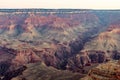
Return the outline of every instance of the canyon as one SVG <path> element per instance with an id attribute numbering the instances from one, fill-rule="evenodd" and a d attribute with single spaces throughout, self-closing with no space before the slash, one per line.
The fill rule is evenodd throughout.
<path id="1" fill-rule="evenodd" d="M 120 11 L 118 10 L 91 10 L 69 9 L 16 9 L 1 9 L 0 12 L 0 79 L 3 80 L 80 80 L 82 77 L 87 76 L 94 73 L 94 67 L 96 71 L 96 67 L 100 65 L 109 63 L 109 61 L 119 60 L 120 58 L 120 45 L 119 47 L 120 39 L 120 35 L 119 37 L 120 31 Z M 99 72 L 102 70 L 98 71 Z M 98 79 L 101 80 L 103 79 Z"/>

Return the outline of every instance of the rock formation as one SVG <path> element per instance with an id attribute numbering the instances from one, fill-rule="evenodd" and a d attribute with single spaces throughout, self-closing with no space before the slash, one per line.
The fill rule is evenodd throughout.
<path id="1" fill-rule="evenodd" d="M 90 80 L 88 79 L 93 80 L 120 80 L 120 66 L 119 61 L 112 61 L 98 65 L 96 68 L 91 69 L 88 74 L 89 75 L 82 79 L 83 80 Z"/>
<path id="2" fill-rule="evenodd" d="M 29 80 L 31 76 L 25 77 L 24 76 L 28 75 L 32 72 L 28 69 L 32 68 L 33 72 L 36 71 L 32 74 L 38 74 L 40 73 L 35 72 L 40 68 L 36 67 L 31 67 L 35 65 L 36 65 L 41 67 L 42 69 L 40 62 L 41 62 L 47 66 L 44 66 L 48 72 L 50 71 L 49 75 L 45 75 L 45 76 L 41 74 L 39 75 L 42 77 L 37 77 L 37 75 L 33 75 L 32 79 L 36 78 L 36 79 L 40 78 L 43 80 L 46 80 L 46 77 L 53 80 L 59 79 L 64 80 L 62 79 L 65 78 L 65 80 L 74 80 L 76 76 L 76 80 L 77 80 L 81 77 L 77 75 L 69 77 L 70 76 L 75 74 L 71 72 L 86 74 L 90 69 L 95 67 L 99 64 L 115 59 L 115 60 L 119 60 L 120 58 L 120 50 L 119 52 L 120 46 L 119 47 L 120 41 L 120 35 L 119 37 L 120 31 L 120 16 L 120 12 L 119 11 L 89 10 L 82 10 L 74 9 L 70 10 L 68 9 L 64 10 L 60 9 L 61 10 L 43 9 L 15 9 L 11 10 L 9 9 L 3 10 L 5 9 L 0 9 L 0 69 L 1 67 L 0 72 L 1 79 L 5 80 L 9 79 L 9 80 L 17 76 L 22 76 L 22 80 L 26 79 Z M 70 70 L 73 72 L 65 71 L 58 71 L 61 70 Z M 57 69 L 54 69 L 50 70 L 49 67 L 53 67 Z M 56 72 L 51 75 L 52 70 Z M 70 74 L 67 78 L 64 75 Z M 25 74 L 24 70 L 26 71 L 28 70 L 27 74 Z M 58 78 L 56 77 L 61 76 L 64 78 Z M 29 68 L 28 64 L 32 65 Z M 56 73 L 60 72 L 60 74 Z"/>

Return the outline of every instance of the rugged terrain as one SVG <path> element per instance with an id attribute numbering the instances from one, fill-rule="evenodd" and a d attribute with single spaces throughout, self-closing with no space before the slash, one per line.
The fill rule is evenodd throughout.
<path id="1" fill-rule="evenodd" d="M 119 47 L 120 41 L 120 26 L 119 22 L 120 24 L 119 20 L 116 24 L 116 21 L 115 23 L 111 23 L 106 30 L 107 31 L 104 31 L 93 37 L 88 41 L 85 43 L 83 48 L 79 53 L 72 57 L 68 60 L 68 64 L 69 68 L 73 69 L 73 65 L 78 68 L 81 67 L 79 68 L 83 68 L 87 69 L 85 67 L 86 65 L 89 66 L 94 64 L 106 62 L 112 60 L 119 60 L 120 58 L 120 45 Z"/>
<path id="2" fill-rule="evenodd" d="M 100 10 L 90 10 L 68 9 L 65 10 L 61 9 L 55 10 L 53 9 L 1 9 L 0 12 L 0 69 L 1 75 L 0 75 L 2 80 L 10 80 L 14 77 L 17 77 L 13 79 L 18 80 L 21 77 L 26 80 L 37 80 L 48 80 L 55 80 L 53 79 L 63 80 L 74 80 L 74 77 L 77 76 L 76 80 L 78 80 L 86 74 L 93 68 L 102 63 L 115 59 L 115 60 L 119 60 L 120 56 L 120 51 L 119 53 L 120 47 L 119 45 L 120 41 L 120 35 L 119 37 L 120 31 L 120 11 L 118 10 L 113 11 L 107 10 L 108 11 Z M 42 73 L 47 73 L 45 74 L 41 74 L 35 71 L 37 71 L 38 70 Z M 59 79 L 59 75 L 60 76 L 62 77 Z M 13 74 L 11 75 L 6 75 L 8 74 Z M 41 65 L 41 63 L 43 64 L 45 65 Z M 31 70 L 33 70 L 33 74 L 32 72 Z M 74 75 L 71 77 L 69 76 Z M 66 75 L 68 76 L 63 76 Z"/>
<path id="3" fill-rule="evenodd" d="M 13 78 L 12 80 L 80 80 L 81 76 L 82 77 L 84 76 L 78 73 L 73 73 L 69 71 L 64 70 L 66 71 L 61 71 L 56 69 L 52 67 L 48 67 L 43 63 L 31 63 L 33 64 L 29 64 L 28 63 L 27 68 L 26 70 L 22 72 L 22 74 L 18 76 Z"/>
<path id="4" fill-rule="evenodd" d="M 120 61 L 110 61 L 106 63 L 103 63 L 94 68 L 89 71 L 88 76 L 87 76 L 84 78 L 80 80 L 120 80 Z"/>

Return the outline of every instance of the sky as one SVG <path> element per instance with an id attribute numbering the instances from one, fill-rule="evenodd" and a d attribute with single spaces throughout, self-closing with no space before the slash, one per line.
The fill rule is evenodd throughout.
<path id="1" fill-rule="evenodd" d="M 82 9 L 120 9 L 120 0 L 0 0 L 0 8 L 50 8 L 54 9 L 65 8 Z"/>

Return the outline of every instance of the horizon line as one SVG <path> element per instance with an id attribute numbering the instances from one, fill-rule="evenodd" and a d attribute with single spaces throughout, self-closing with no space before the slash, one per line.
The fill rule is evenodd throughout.
<path id="1" fill-rule="evenodd" d="M 71 9 L 82 10 L 120 10 L 120 9 L 112 9 L 114 8 L 110 9 L 104 9 L 106 8 L 102 9 L 104 8 L 99 9 L 101 8 L 96 9 L 98 8 L 94 9 L 88 8 L 89 9 L 83 8 L 0 8 L 1 9 L 12 9 L 10 10 L 15 9 L 49 9 L 58 10 L 63 9 L 63 10 L 67 9 L 65 10 L 69 9 L 73 10 Z"/>

